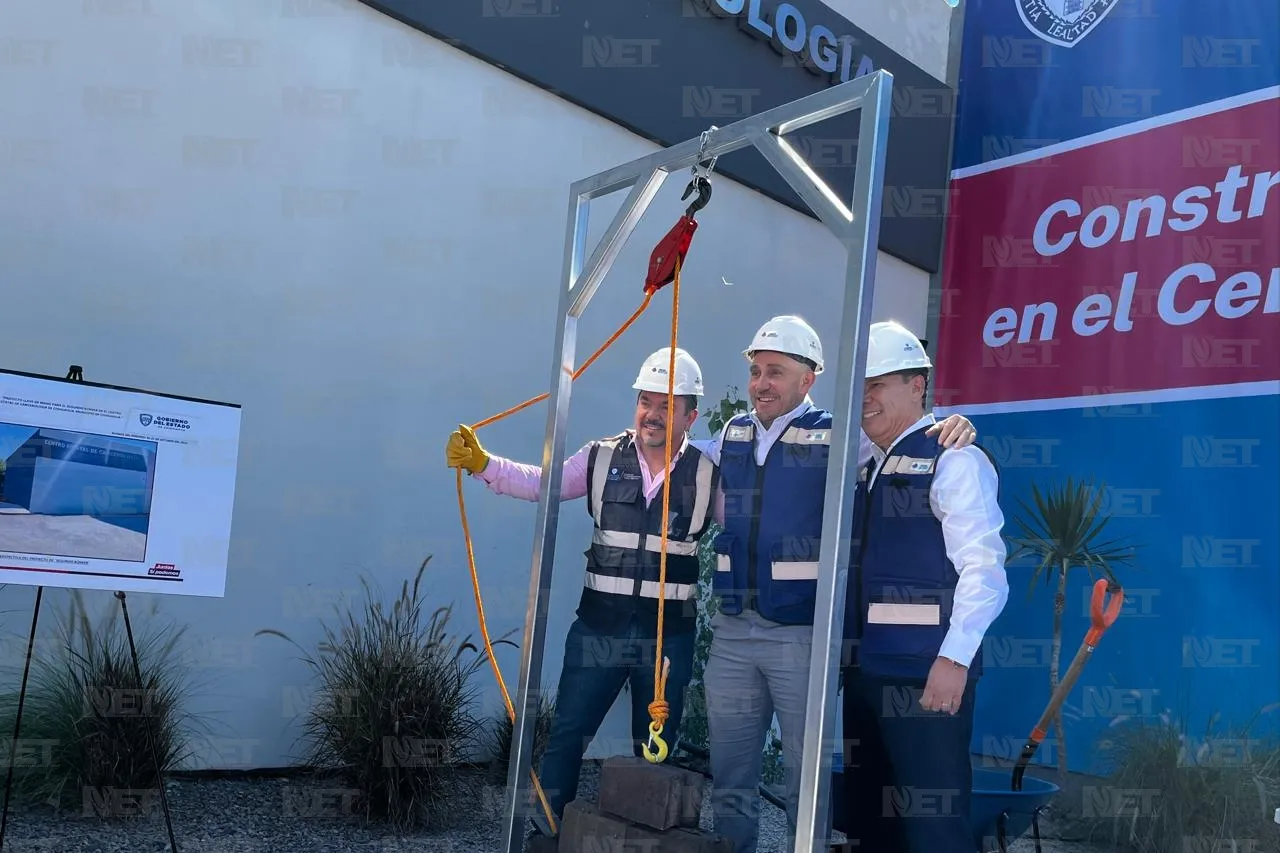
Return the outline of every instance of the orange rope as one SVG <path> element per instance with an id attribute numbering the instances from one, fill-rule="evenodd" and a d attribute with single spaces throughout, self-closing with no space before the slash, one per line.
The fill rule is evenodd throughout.
<path id="1" fill-rule="evenodd" d="M 572 374 L 572 380 L 576 381 L 595 360 L 624 333 L 647 308 L 652 298 L 653 293 L 647 292 L 641 304 L 628 320 Z M 548 398 L 549 393 L 543 393 L 503 412 L 485 419 L 472 425 L 472 429 L 477 430 L 518 412 L 525 408 Z"/>
<path id="2" fill-rule="evenodd" d="M 664 461 L 663 501 L 655 658 L 654 697 L 648 708 L 652 723 L 650 731 L 655 735 L 661 734 L 669 715 L 669 706 L 665 699 L 665 688 L 669 670 L 669 661 L 664 661 L 662 653 L 664 626 L 664 611 L 671 476 L 672 440 L 672 419 L 674 415 L 674 382 L 678 324 L 680 284 L 680 263 L 677 258 L 673 281 L 673 292 L 671 338 L 669 349 L 669 358 Z"/>
<path id="3" fill-rule="evenodd" d="M 465 540 L 467 557 L 479 619 L 479 624 L 488 658 L 500 688 L 509 718 L 514 726 L 516 717 L 514 707 L 504 680 L 495 658 L 487 626 L 478 578 L 473 545 L 465 507 L 462 467 L 458 467 L 456 481 L 459 510 Z M 571 376 L 575 382 L 641 315 L 651 303 L 653 293 L 646 291 L 643 301 L 634 313 Z M 471 429 L 478 430 L 548 398 L 549 393 L 543 393 L 505 411 L 473 424 Z M 536 772 L 531 769 L 532 781 L 553 833 L 558 833 L 555 819 Z M 667 455 L 667 467 L 670 468 L 670 437 L 671 385 L 669 376 Z M 665 551 L 666 533 L 664 524 L 663 538 L 662 571 L 665 579 Z M 659 653 L 661 650 L 661 597 L 659 603 Z M 675 330 L 675 318 L 673 313 L 672 347 L 674 352 Z M 677 262 L 675 282 L 678 297 L 679 266 Z M 664 520 L 668 504 L 667 492 L 664 490 Z M 662 689 L 666 689 L 664 676 Z M 663 712 L 665 721 L 665 702 Z"/>

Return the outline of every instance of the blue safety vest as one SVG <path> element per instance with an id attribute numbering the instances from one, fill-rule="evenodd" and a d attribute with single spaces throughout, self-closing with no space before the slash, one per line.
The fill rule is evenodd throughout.
<path id="1" fill-rule="evenodd" d="M 931 508 L 930 491 L 942 447 L 936 437 L 924 434 L 931 424 L 925 424 L 899 441 L 885 459 L 870 490 L 866 488 L 876 464 L 874 459 L 860 471 L 854 510 L 854 543 L 846 602 L 844 637 L 853 663 L 872 676 L 926 679 L 949 628 L 958 574 L 947 554 L 942 525 Z M 969 678 L 977 678 L 982 672 L 982 653 L 980 647 L 969 667 Z"/>
<path id="2" fill-rule="evenodd" d="M 755 460 L 755 425 L 749 415 L 740 415 L 728 422 L 722 436 L 719 465 L 724 498 L 724 530 L 712 544 L 718 560 L 712 589 L 720 598 L 720 611 L 731 615 L 754 609 L 767 619 L 784 624 L 813 624 L 832 418 L 829 412 L 813 409 L 794 419 L 771 448 L 762 467 Z"/>

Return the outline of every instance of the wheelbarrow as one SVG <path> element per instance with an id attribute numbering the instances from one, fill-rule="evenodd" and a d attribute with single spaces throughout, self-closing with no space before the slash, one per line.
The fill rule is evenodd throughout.
<path id="1" fill-rule="evenodd" d="M 994 837 L 1002 853 L 1006 853 L 1009 840 L 1019 838 L 1029 829 L 1034 829 L 1039 851 L 1038 817 L 1060 790 L 1055 783 L 1033 777 L 1020 780 L 1020 790 L 1011 790 L 1010 772 L 994 769 L 974 768 L 970 810 L 970 824 L 974 840 L 974 849 L 989 853 L 989 843 Z M 844 779 L 842 757 L 838 754 L 832 758 L 832 774 L 831 801 L 836 804 L 842 800 Z M 833 827 L 847 835 L 851 828 L 843 825 L 838 811 L 834 811 Z"/>
<path id="2" fill-rule="evenodd" d="M 1062 705 L 1107 629 L 1115 622 L 1123 605 L 1123 589 L 1117 584 L 1109 584 L 1105 578 L 1094 583 L 1090 605 L 1091 626 L 1065 675 L 1059 684 L 1022 750 L 1010 777 L 1009 790 L 979 790 L 976 773 L 986 773 L 992 788 L 1003 783 L 1003 773 L 995 770 L 976 771 L 970 822 L 981 850 L 993 830 L 1000 853 L 1007 853 L 1008 839 L 1020 837 L 1029 827 L 1033 832 L 1036 853 L 1041 853 L 1039 817 L 1059 790 L 1057 785 L 1042 779 L 1024 779 L 1026 769 Z"/>
<path id="3" fill-rule="evenodd" d="M 1117 584 L 1110 584 L 1103 578 L 1094 583 L 1090 606 L 1091 626 L 1065 675 L 1059 684 L 1026 743 L 1010 776 L 993 769 L 976 770 L 971 807 L 971 822 L 978 848 L 987 853 L 986 841 L 994 835 L 1000 853 L 1007 853 L 1008 839 L 1021 837 L 1029 827 L 1033 832 L 1036 853 L 1041 853 L 1039 818 L 1059 790 L 1059 786 L 1046 780 L 1024 777 L 1026 769 L 1062 705 L 1107 629 L 1115 622 L 1123 605 L 1123 589 Z M 1010 782 L 1005 790 L 1005 778 Z"/>

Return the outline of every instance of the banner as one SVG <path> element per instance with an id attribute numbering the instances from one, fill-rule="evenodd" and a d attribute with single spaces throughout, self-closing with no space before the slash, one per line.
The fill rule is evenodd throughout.
<path id="1" fill-rule="evenodd" d="M 1035 760 L 1101 775 L 1111 770 L 1104 747 L 1134 722 L 1175 727 L 1219 740 L 1255 718 L 1255 736 L 1280 727 L 1280 628 L 1280 323 L 1280 3 L 1239 0 L 967 0 L 965 12 L 950 205 L 936 350 L 936 411 L 970 414 L 1000 470 L 1000 501 L 1011 550 L 1018 545 L 1022 521 L 1035 526 L 1032 493 L 1087 481 L 1099 489 L 1106 526 L 1098 541 L 1117 540 L 1137 549 L 1133 562 L 1113 565 L 1126 604 L 1062 708 L 1065 742 L 1052 730 Z M 1038 560 L 1019 556 L 1006 565 L 1011 597 L 984 641 L 986 674 L 978 694 L 973 749 L 997 767 L 1014 760 L 1049 698 L 1049 670 L 1057 647 L 1064 669 L 1089 626 L 1090 575 L 1079 567 L 1069 571 L 1060 628 L 1055 617 L 1057 578 L 1031 586 Z"/>
<path id="2" fill-rule="evenodd" d="M 239 440 L 240 407 L 42 376 L 0 371 L 0 583 L 220 597 L 224 594 Z"/>
<path id="3" fill-rule="evenodd" d="M 1186 399 L 1181 389 L 1280 382 L 1280 239 L 1280 143 L 1280 87 L 1169 114 L 993 163 L 957 169 L 945 273 L 948 312 L 939 337 L 952 406 L 1067 398 L 1133 391 L 1168 391 L 1150 399 Z"/>

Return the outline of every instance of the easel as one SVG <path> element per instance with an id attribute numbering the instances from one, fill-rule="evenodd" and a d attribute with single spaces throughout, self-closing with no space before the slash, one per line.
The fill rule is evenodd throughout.
<path id="1" fill-rule="evenodd" d="M 0 850 L 3 849 L 15 763 L 15 756 L 21 725 L 23 708 L 43 591 L 43 586 L 37 586 L 33 613 L 25 659 L 13 734 L 10 744 L 3 808 L 0 812 Z M 150 749 L 154 762 L 160 800 L 165 819 L 172 853 L 179 853 L 166 796 L 163 774 L 156 752 L 154 733 L 150 715 L 143 713 Z M 143 681 L 124 591 L 117 591 L 113 594 L 120 603 L 135 675 L 141 688 Z M 73 382 L 83 382 L 82 366 L 72 364 L 69 369 L 65 380 Z"/>

